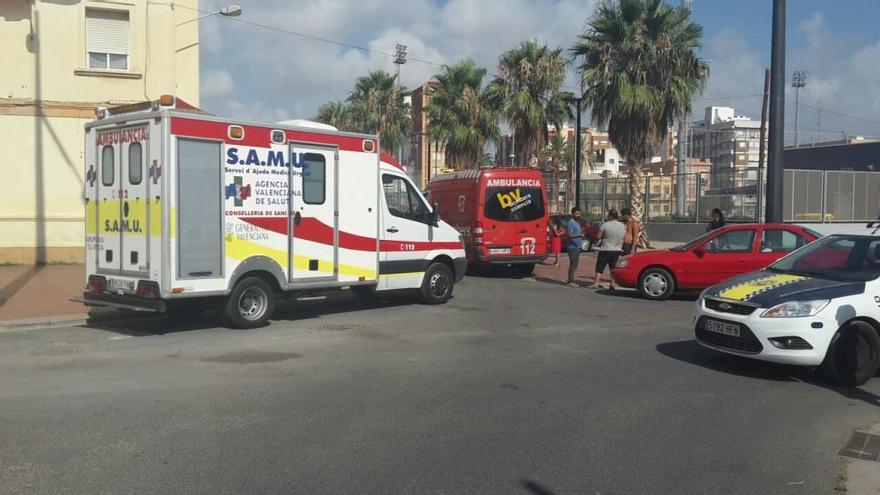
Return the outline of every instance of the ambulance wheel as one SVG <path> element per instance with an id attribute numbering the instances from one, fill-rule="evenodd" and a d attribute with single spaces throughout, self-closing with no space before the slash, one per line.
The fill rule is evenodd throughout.
<path id="1" fill-rule="evenodd" d="M 265 326 L 273 312 L 275 304 L 275 294 L 269 284 L 260 277 L 248 277 L 238 282 L 226 301 L 223 312 L 227 321 L 231 326 L 244 329 Z"/>
<path id="2" fill-rule="evenodd" d="M 525 263 L 523 264 L 517 264 L 516 267 L 521 276 L 527 276 L 531 275 L 534 271 L 536 264 L 534 263 Z"/>
<path id="3" fill-rule="evenodd" d="M 865 321 L 851 321 L 839 330 L 833 339 L 822 365 L 823 369 L 833 381 L 846 386 L 858 386 L 862 385 L 875 375 L 880 367 L 880 337 L 874 327 Z"/>
<path id="4" fill-rule="evenodd" d="M 675 289 L 675 281 L 670 272 L 662 268 L 654 267 L 646 270 L 641 273 L 638 282 L 638 287 L 639 291 L 644 298 L 651 300 L 666 300 L 672 295 Z"/>
<path id="5" fill-rule="evenodd" d="M 420 297 L 423 303 L 432 305 L 445 303 L 452 295 L 454 283 L 454 276 L 452 271 L 446 264 L 437 262 L 430 265 L 425 273 L 420 291 Z"/>

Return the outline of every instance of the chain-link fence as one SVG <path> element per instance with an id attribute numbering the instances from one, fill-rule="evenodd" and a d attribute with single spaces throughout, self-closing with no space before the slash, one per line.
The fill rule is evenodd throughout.
<path id="1" fill-rule="evenodd" d="M 707 173 L 659 176 L 647 176 L 643 178 L 643 219 L 648 222 L 708 222 L 713 208 L 720 208 L 730 222 L 751 222 L 760 221 L 764 207 L 763 187 L 757 185 L 766 186 L 766 178 L 756 169 L 744 169 L 714 179 Z M 783 184 L 784 220 L 790 222 L 855 222 L 876 220 L 880 214 L 880 172 L 785 170 Z M 621 209 L 631 205 L 630 178 L 601 178 L 581 180 L 581 197 L 580 206 L 585 216 L 600 220 L 609 208 Z M 566 211 L 573 205 L 574 199 L 572 194 L 557 204 Z"/>

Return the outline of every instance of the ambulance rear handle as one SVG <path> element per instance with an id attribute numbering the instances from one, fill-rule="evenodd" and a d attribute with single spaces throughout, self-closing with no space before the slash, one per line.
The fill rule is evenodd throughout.
<path id="1" fill-rule="evenodd" d="M 397 228 L 392 226 L 385 230 L 390 233 L 397 233 L 398 231 L 398 229 Z"/>

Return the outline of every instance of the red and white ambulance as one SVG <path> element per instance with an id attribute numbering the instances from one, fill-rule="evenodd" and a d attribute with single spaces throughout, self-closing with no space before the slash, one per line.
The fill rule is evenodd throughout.
<path id="1" fill-rule="evenodd" d="M 170 311 L 186 302 L 218 303 L 229 323 L 239 328 L 266 325 L 278 297 L 349 287 L 360 294 L 397 289 L 417 289 L 426 303 L 444 303 L 452 294 L 454 284 L 462 279 L 467 263 L 458 231 L 439 219 L 413 183 L 391 157 L 381 152 L 376 136 L 340 132 L 329 126 L 301 121 L 272 124 L 253 124 L 211 116 L 173 97 L 165 96 L 156 101 L 98 110 L 97 120 L 86 124 L 85 198 L 86 204 L 86 304 L 149 311 Z"/>
<path id="2" fill-rule="evenodd" d="M 542 262 L 547 256 L 547 228 L 549 215 L 543 178 L 539 170 L 527 168 L 485 168 L 460 171 L 436 176 L 431 180 L 428 190 L 429 201 L 439 206 L 439 214 L 462 234 L 469 263 L 473 265 L 502 264 L 514 265 L 524 274 L 531 274 L 536 263 Z"/>

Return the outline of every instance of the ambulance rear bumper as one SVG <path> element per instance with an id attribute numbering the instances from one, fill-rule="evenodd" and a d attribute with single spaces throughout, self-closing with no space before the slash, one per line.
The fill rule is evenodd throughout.
<path id="1" fill-rule="evenodd" d="M 132 311 L 147 312 L 165 312 L 167 308 L 166 302 L 161 300 L 140 298 L 133 296 L 102 293 L 84 292 L 82 301 L 86 306 L 101 307 L 110 307 Z"/>

